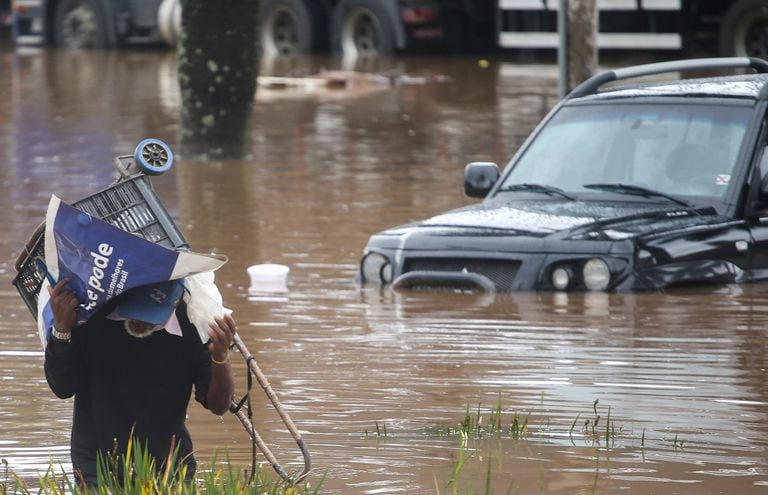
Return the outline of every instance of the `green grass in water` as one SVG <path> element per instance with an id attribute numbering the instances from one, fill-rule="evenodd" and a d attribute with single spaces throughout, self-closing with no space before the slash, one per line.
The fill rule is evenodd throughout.
<path id="1" fill-rule="evenodd" d="M 81 485 L 78 480 L 67 474 L 62 467 L 51 464 L 46 472 L 39 476 L 39 487 L 32 487 L 15 473 L 4 458 L 0 467 L 0 495 L 196 495 L 200 494 L 277 495 L 313 495 L 318 493 L 325 477 L 321 477 L 314 489 L 307 480 L 300 486 L 288 483 L 258 469 L 252 473 L 235 468 L 229 460 L 219 465 L 214 457 L 209 470 L 198 471 L 194 482 L 184 482 L 187 473 L 185 464 L 178 461 L 177 448 L 168 462 L 157 470 L 155 461 L 138 441 L 129 442 L 125 455 L 98 457 L 98 483 L 96 487 L 86 487 Z"/>

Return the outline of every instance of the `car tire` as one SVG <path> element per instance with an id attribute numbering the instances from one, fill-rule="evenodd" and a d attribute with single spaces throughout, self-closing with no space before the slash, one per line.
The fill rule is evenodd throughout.
<path id="1" fill-rule="evenodd" d="M 286 56 L 309 53 L 321 47 L 324 36 L 321 27 L 325 18 L 320 11 L 309 6 L 307 2 L 300 0 L 262 0 L 260 14 L 260 37 L 264 56 Z M 314 5 L 315 0 L 309 0 Z"/>
<path id="2" fill-rule="evenodd" d="M 55 45 L 65 48 L 79 49 L 104 48 L 107 44 L 106 28 L 104 18 L 96 0 L 60 0 L 56 8 L 54 19 L 53 33 Z"/>
<path id="3" fill-rule="evenodd" d="M 332 49 L 338 53 L 343 53 L 345 57 L 373 57 L 392 54 L 396 50 L 395 35 L 395 29 L 392 18 L 379 1 L 373 0 L 341 0 L 334 10 L 332 22 Z"/>
<path id="4" fill-rule="evenodd" d="M 725 15 L 720 29 L 719 42 L 721 54 L 725 56 L 747 56 L 768 59 L 768 0 L 740 0 L 729 8 Z"/>

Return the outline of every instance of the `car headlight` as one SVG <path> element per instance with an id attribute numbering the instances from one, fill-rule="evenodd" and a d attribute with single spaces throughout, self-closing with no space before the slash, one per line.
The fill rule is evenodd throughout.
<path id="1" fill-rule="evenodd" d="M 582 274 L 585 287 L 589 290 L 600 291 L 607 289 L 610 282 L 610 270 L 606 262 L 598 258 L 592 258 L 585 263 Z"/>
<path id="2" fill-rule="evenodd" d="M 392 278 L 392 265 L 389 259 L 385 256 L 376 252 L 370 252 L 364 256 L 361 262 L 362 283 L 370 283 L 387 284 L 391 282 Z"/>
<path id="3" fill-rule="evenodd" d="M 569 268 L 565 267 L 557 267 L 552 271 L 551 278 L 551 282 L 554 288 L 558 290 L 564 290 L 568 288 L 573 278 L 573 272 Z"/>

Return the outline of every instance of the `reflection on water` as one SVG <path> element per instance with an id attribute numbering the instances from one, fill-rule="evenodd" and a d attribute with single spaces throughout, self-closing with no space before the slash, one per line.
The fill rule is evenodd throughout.
<path id="1" fill-rule="evenodd" d="M 459 476 L 459 492 L 482 489 L 490 465 L 494 491 L 529 493 L 763 493 L 768 485 L 767 364 L 766 286 L 725 287 L 634 295 L 574 294 L 519 294 L 488 296 L 457 294 L 400 294 L 356 287 L 352 281 L 361 249 L 374 231 L 469 203 L 460 190 L 463 167 L 469 161 L 505 162 L 555 100 L 557 85 L 555 67 L 494 62 L 484 69 L 473 59 L 412 59 L 386 61 L 374 70 L 448 75 L 447 84 L 407 84 L 348 98 L 259 98 L 253 122 L 253 146 L 247 160 L 207 163 L 179 159 L 174 171 L 152 182 L 196 250 L 228 253 L 231 261 L 217 273 L 217 281 L 240 326 L 240 333 L 309 445 L 317 478 L 327 472 L 326 489 L 343 493 L 429 493 L 442 492 L 461 453 L 458 437 L 444 434 L 480 405 L 484 418 L 500 399 L 507 431 L 515 414 L 528 420 L 528 440 L 516 440 L 509 435 L 471 440 L 467 448 L 476 454 Z M 154 135 L 174 145 L 179 120 L 173 54 L 148 51 L 81 54 L 49 51 L 20 55 L 0 50 L 0 216 L 3 288 L 0 292 L 0 453 L 20 475 L 32 480 L 53 460 L 67 468 L 71 402 L 55 399 L 44 381 L 39 343 L 32 319 L 11 284 L 15 255 L 43 216 L 51 191 L 71 202 L 108 185 L 113 175 L 112 156 L 130 151 L 141 138 Z M 251 460 L 249 439 L 235 417 L 215 418 L 193 403 L 189 423 L 203 464 L 218 450 L 227 449 L 235 462 L 245 465 Z M 255 391 L 256 428 L 291 469 L 301 468 L 301 456 L 265 397 Z M 290 267 L 285 292 L 249 291 L 248 266 L 275 262 Z M 270 68 L 274 75 L 301 75 L 340 67 L 334 58 L 296 59 Z M 245 393 L 245 365 L 238 363 L 238 394 Z M 373 433 L 386 424 L 387 436 Z"/>

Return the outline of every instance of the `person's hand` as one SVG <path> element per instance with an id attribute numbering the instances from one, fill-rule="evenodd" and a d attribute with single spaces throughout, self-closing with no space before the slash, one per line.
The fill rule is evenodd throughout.
<path id="1" fill-rule="evenodd" d="M 236 324 L 231 315 L 225 315 L 221 318 L 216 318 L 210 323 L 208 333 L 210 338 L 209 349 L 212 358 L 214 362 L 221 363 L 226 362 L 229 357 L 229 350 L 233 343 L 236 331 Z"/>
<path id="2" fill-rule="evenodd" d="M 228 411 L 231 405 L 234 392 L 234 379 L 230 362 L 230 348 L 235 339 L 236 333 L 236 325 L 234 319 L 228 314 L 220 318 L 216 318 L 210 323 L 208 333 L 210 338 L 209 349 L 212 361 L 211 380 L 207 397 L 207 408 L 215 414 L 222 415 Z"/>
<path id="3" fill-rule="evenodd" d="M 68 279 L 61 279 L 54 287 L 48 287 L 48 291 L 50 296 L 50 304 L 54 319 L 54 325 L 57 331 L 63 333 L 70 333 L 76 322 L 76 310 L 80 303 L 73 291 L 68 288 Z"/>

